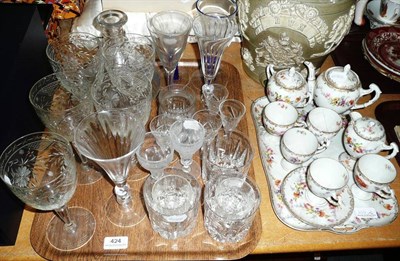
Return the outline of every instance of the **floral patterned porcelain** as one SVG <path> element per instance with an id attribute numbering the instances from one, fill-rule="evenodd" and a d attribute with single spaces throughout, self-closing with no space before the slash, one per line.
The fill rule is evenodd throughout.
<path id="1" fill-rule="evenodd" d="M 314 198 L 307 185 L 306 176 L 307 167 L 301 167 L 294 170 L 287 175 L 283 181 L 281 187 L 281 192 L 283 197 L 283 201 L 294 216 L 306 223 L 316 228 L 323 228 L 328 227 L 328 228 L 342 224 L 350 217 L 354 209 L 354 200 L 351 192 L 348 186 L 345 187 L 340 195 L 341 201 L 338 206 L 334 206 L 327 203 L 325 199 L 314 196 Z"/>
<path id="2" fill-rule="evenodd" d="M 287 226 L 297 230 L 306 231 L 315 231 L 322 230 L 342 234 L 352 233 L 368 227 L 381 226 L 388 224 L 394 221 L 398 214 L 398 204 L 396 198 L 383 199 L 375 195 L 369 200 L 361 200 L 354 197 L 354 210 L 350 216 L 344 223 L 333 226 L 317 227 L 306 223 L 295 217 L 283 202 L 282 187 L 282 183 L 288 173 L 282 167 L 280 163 L 282 159 L 279 147 L 280 143 L 280 137 L 269 134 L 265 129 L 262 122 L 262 112 L 264 108 L 269 102 L 268 97 L 261 97 L 253 102 L 251 111 L 257 134 L 259 151 L 264 169 L 268 182 L 272 207 L 279 220 Z M 333 139 L 327 150 L 318 155 L 318 157 L 326 157 L 337 158 L 344 150 L 342 143 L 343 130 L 341 130 Z M 302 112 L 303 118 L 313 108 L 308 105 Z M 348 187 L 354 186 L 354 179 L 349 179 Z M 366 211 L 373 213 L 373 215 L 363 215 Z"/>

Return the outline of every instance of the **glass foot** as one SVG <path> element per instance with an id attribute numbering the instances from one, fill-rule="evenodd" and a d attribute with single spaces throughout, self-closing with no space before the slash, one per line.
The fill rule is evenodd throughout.
<path id="1" fill-rule="evenodd" d="M 102 173 L 91 166 L 87 164 L 81 163 L 77 163 L 78 183 L 78 185 L 89 185 L 94 183 L 98 181 L 103 177 Z"/>
<path id="2" fill-rule="evenodd" d="M 194 159 L 190 167 L 190 171 L 185 171 L 184 167 L 183 166 L 180 161 L 180 160 L 177 161 L 171 164 L 171 167 L 176 168 L 182 169 L 184 172 L 188 173 L 194 177 L 195 179 L 199 179 L 201 176 L 201 167 Z"/>
<path id="3" fill-rule="evenodd" d="M 124 227 L 129 227 L 134 226 L 140 223 L 146 217 L 144 206 L 141 198 L 139 192 L 131 190 L 131 194 L 132 200 L 129 206 L 124 206 L 118 203 L 114 195 L 109 198 L 106 205 L 106 215 L 110 222 L 117 226 Z"/>
<path id="4" fill-rule="evenodd" d="M 75 250 L 80 248 L 90 241 L 94 234 L 96 226 L 96 221 L 93 214 L 89 210 L 79 207 L 69 207 L 69 212 L 71 220 L 75 222 L 77 226 L 76 230 L 73 234 L 64 229 L 65 224 L 59 217 L 55 216 L 51 219 L 48 225 L 46 232 L 46 236 L 49 243 L 55 248 L 59 250 L 66 251 L 70 251 Z"/>

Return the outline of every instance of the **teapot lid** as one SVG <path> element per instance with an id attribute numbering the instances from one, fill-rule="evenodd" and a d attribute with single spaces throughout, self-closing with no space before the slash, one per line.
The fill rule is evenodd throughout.
<path id="1" fill-rule="evenodd" d="M 349 64 L 347 64 L 347 65 L 343 67 L 339 66 L 329 68 L 326 72 L 325 75 L 326 79 L 330 86 L 340 89 L 350 90 L 357 89 L 361 84 L 358 76 L 355 72 L 351 70 L 351 68 Z"/>
<path id="2" fill-rule="evenodd" d="M 285 69 L 280 71 L 275 74 L 275 79 L 278 85 L 284 88 L 289 89 L 299 89 L 303 87 L 306 83 L 306 82 L 301 74 L 295 70 L 295 67 L 291 67 L 290 69 Z"/>
<path id="3" fill-rule="evenodd" d="M 371 141 L 376 141 L 384 139 L 386 137 L 384 128 L 382 124 L 377 120 L 369 117 L 363 117 L 358 119 L 357 119 L 354 124 L 354 129 L 357 135 L 363 138 L 364 139 Z"/>

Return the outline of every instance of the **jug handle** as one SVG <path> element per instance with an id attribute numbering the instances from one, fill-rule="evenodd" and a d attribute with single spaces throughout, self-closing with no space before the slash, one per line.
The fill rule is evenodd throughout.
<path id="1" fill-rule="evenodd" d="M 369 101 L 362 104 L 357 104 L 351 109 L 357 109 L 364 108 L 369 106 L 378 100 L 382 92 L 378 86 L 376 84 L 372 83 L 369 85 L 369 89 L 361 89 L 359 98 L 368 94 L 375 92 L 375 96 L 370 100 Z"/>

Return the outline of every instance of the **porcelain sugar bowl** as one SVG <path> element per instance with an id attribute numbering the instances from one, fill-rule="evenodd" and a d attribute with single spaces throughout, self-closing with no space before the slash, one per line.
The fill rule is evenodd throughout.
<path id="1" fill-rule="evenodd" d="M 319 75 L 316 81 L 316 88 L 314 92 L 314 101 L 317 106 L 331 109 L 341 114 L 350 112 L 352 110 L 364 108 L 372 104 L 379 99 L 381 92 L 380 88 L 375 84 L 371 84 L 368 89 L 363 89 L 358 76 L 355 72 L 351 70 L 350 65 L 349 64 L 343 67 L 337 66 L 329 68 L 324 72 Z M 376 94 L 369 100 L 361 104 L 357 104 L 357 102 L 360 98 L 374 92 Z"/>
<path id="2" fill-rule="evenodd" d="M 383 125 L 378 120 L 368 117 L 363 117 L 359 112 L 351 112 L 350 115 L 351 120 L 344 132 L 343 139 L 343 144 L 346 151 L 339 156 L 340 161 L 351 170 L 354 166 L 355 160 L 366 154 L 372 154 L 387 151 L 391 152 L 385 157 L 389 159 L 394 157 L 398 153 L 399 149 L 396 143 L 393 142 L 388 145 L 386 143 L 386 134 Z"/>
<path id="3" fill-rule="evenodd" d="M 296 71 L 295 67 L 291 67 L 290 69 L 283 69 L 276 72 L 275 71 L 272 64 L 269 64 L 266 68 L 266 73 L 268 80 L 266 87 L 266 93 L 268 98 L 270 102 L 281 101 L 287 102 L 294 106 L 299 108 L 303 107 L 312 102 L 313 95 L 313 91 L 315 87 L 315 68 L 312 63 L 308 62 L 304 62 L 309 71 L 308 79 L 306 80 L 300 72 Z"/>

